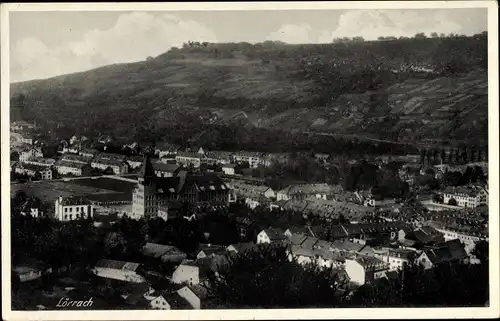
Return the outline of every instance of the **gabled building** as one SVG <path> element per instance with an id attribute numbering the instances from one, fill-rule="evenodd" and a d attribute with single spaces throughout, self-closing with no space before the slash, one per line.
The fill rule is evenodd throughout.
<path id="1" fill-rule="evenodd" d="M 360 286 L 366 283 L 371 283 L 376 280 L 385 277 L 385 273 L 389 270 L 389 265 L 378 258 L 366 256 L 359 256 L 352 259 L 350 258 L 345 260 L 345 270 L 351 282 L 355 284 Z"/>
<path id="2" fill-rule="evenodd" d="M 140 271 L 140 263 L 127 262 L 114 260 L 104 259 L 100 259 L 97 263 L 93 270 L 93 273 L 98 276 L 103 278 L 124 281 L 134 283 L 143 283 L 147 280 L 137 272 Z"/>
<path id="3" fill-rule="evenodd" d="M 26 175 L 32 178 L 36 178 L 37 177 L 42 180 L 51 180 L 52 178 L 52 170 L 48 167 L 36 165 L 25 163 L 19 163 L 15 168 L 15 173 L 22 175 Z"/>
<path id="4" fill-rule="evenodd" d="M 63 198 L 61 195 L 55 202 L 55 218 L 63 222 L 67 222 L 80 219 L 83 219 L 94 216 L 94 207 L 89 200 L 85 197 L 80 197 L 76 196 Z"/>
<path id="5" fill-rule="evenodd" d="M 244 252 L 256 250 L 257 248 L 256 244 L 252 242 L 246 242 L 244 243 L 238 243 L 229 245 L 226 249 L 227 252 L 236 254 L 239 253 L 244 253 Z"/>
<path id="6" fill-rule="evenodd" d="M 133 193 L 133 200 L 132 217 L 138 219 L 145 216 L 156 216 L 158 213 L 158 207 L 172 202 L 184 204 L 189 207 L 212 206 L 227 206 L 229 202 L 230 189 L 216 174 L 194 175 L 181 171 L 176 176 L 170 177 L 157 177 L 153 166 L 148 156 L 144 160 L 144 164 L 139 175 L 138 183 Z"/>
<path id="7" fill-rule="evenodd" d="M 469 258 L 469 257 L 460 241 L 458 239 L 454 239 L 434 246 L 429 248 L 425 249 L 417 259 L 417 262 L 426 269 L 429 269 L 441 264 L 450 263 L 467 263 Z"/>
<path id="8" fill-rule="evenodd" d="M 480 186 L 472 185 L 467 186 L 449 187 L 443 193 L 443 201 L 445 204 L 449 204 L 450 200 L 454 199 L 458 206 L 474 208 L 479 206 L 488 204 L 488 191 L 484 187 Z"/>
<path id="9" fill-rule="evenodd" d="M 24 162 L 30 159 L 38 158 L 42 158 L 43 156 L 42 150 L 39 148 L 35 147 L 31 147 L 31 148 L 21 151 L 19 158 L 20 162 Z"/>
<path id="10" fill-rule="evenodd" d="M 55 164 L 55 169 L 59 174 L 63 175 L 67 175 L 69 174 L 75 176 L 86 176 L 90 175 L 91 169 L 91 168 L 88 164 L 76 163 L 69 162 L 63 161 L 57 161 Z"/>
<path id="11" fill-rule="evenodd" d="M 270 228 L 262 231 L 257 235 L 257 244 L 284 244 L 288 243 L 288 240 L 284 233 L 281 229 L 275 228 Z"/>
<path id="12" fill-rule="evenodd" d="M 188 152 L 178 151 L 175 158 L 177 164 L 185 166 L 192 166 L 195 168 L 199 168 L 201 165 L 202 161 L 205 157 L 204 155 L 199 153 L 193 152 Z"/>

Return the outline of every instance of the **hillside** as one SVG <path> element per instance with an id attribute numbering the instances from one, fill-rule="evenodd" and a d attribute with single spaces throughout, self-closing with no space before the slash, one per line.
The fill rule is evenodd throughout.
<path id="1" fill-rule="evenodd" d="M 487 137 L 487 44 L 486 33 L 471 37 L 416 39 L 312 45 L 293 45 L 271 42 L 252 45 L 247 43 L 227 44 L 190 43 L 181 48 L 174 48 L 160 56 L 136 63 L 112 65 L 88 71 L 48 79 L 11 84 L 11 119 L 34 119 L 54 129 L 69 128 L 78 132 L 100 132 L 143 141 L 151 137 L 167 136 L 171 128 L 186 128 L 185 138 L 190 138 L 211 126 L 235 126 L 276 130 L 314 132 L 357 135 L 397 141 L 421 141 L 431 139 L 460 140 L 470 139 L 484 141 Z"/>

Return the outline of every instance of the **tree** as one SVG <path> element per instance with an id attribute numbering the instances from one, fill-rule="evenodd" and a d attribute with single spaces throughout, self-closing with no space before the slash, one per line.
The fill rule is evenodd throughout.
<path id="1" fill-rule="evenodd" d="M 295 261 L 289 261 L 286 248 L 269 245 L 253 251 L 248 251 L 230 258 L 228 266 L 219 270 L 219 278 L 212 275 L 210 279 L 211 285 L 209 292 L 214 301 L 215 305 L 221 306 L 257 308 L 287 308 L 310 307 L 334 307 L 340 305 L 340 299 L 336 296 L 337 282 L 336 278 L 330 269 L 320 270 L 312 264 L 304 267 L 300 265 Z"/>
<path id="2" fill-rule="evenodd" d="M 428 37 L 424 34 L 426 33 L 421 32 L 416 34 L 415 34 L 414 38 L 417 39 L 425 39 Z"/>
<path id="3" fill-rule="evenodd" d="M 114 175 L 114 172 L 112 168 L 111 167 L 107 167 L 104 172 L 104 175 Z"/>
<path id="4" fill-rule="evenodd" d="M 432 32 L 431 35 L 432 38 L 438 38 L 439 36 L 437 32 Z"/>
<path id="5" fill-rule="evenodd" d="M 17 151 L 13 151 L 10 155 L 10 160 L 13 161 L 19 161 L 19 153 Z"/>
<path id="6" fill-rule="evenodd" d="M 438 203 L 443 203 L 443 196 L 440 194 L 433 194 L 432 198 L 433 200 L 433 202 Z"/>
<path id="7" fill-rule="evenodd" d="M 457 203 L 457 202 L 454 198 L 450 198 L 449 202 L 448 200 L 448 205 L 455 206 L 459 205 Z"/>

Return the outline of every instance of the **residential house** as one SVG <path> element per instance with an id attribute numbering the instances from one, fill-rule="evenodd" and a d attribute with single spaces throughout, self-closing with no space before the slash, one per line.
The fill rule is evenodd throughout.
<path id="1" fill-rule="evenodd" d="M 157 177 L 171 177 L 175 176 L 180 172 L 181 168 L 179 165 L 173 164 L 167 164 L 160 162 L 155 162 L 157 163 L 153 163 L 154 170 Z"/>
<path id="2" fill-rule="evenodd" d="M 14 266 L 13 271 L 19 278 L 21 283 L 37 280 L 41 278 L 43 274 L 48 274 L 52 273 L 52 268 L 46 264 L 42 262 L 34 261 L 29 261 L 22 265 L 18 265 Z"/>
<path id="3" fill-rule="evenodd" d="M 417 259 L 416 261 L 427 270 L 441 264 L 448 263 L 461 263 L 459 262 L 467 263 L 469 258 L 469 257 L 460 241 L 457 239 L 438 244 L 432 247 L 425 249 Z"/>
<path id="4" fill-rule="evenodd" d="M 449 187 L 443 192 L 443 203 L 447 204 L 453 199 L 455 200 L 458 206 L 474 208 L 479 206 L 488 204 L 488 191 L 484 187 L 480 186 L 472 185 L 467 186 Z"/>
<path id="5" fill-rule="evenodd" d="M 255 243 L 251 242 L 247 242 L 243 243 L 238 243 L 229 245 L 226 249 L 228 252 L 236 254 L 239 253 L 243 253 L 248 251 L 252 251 L 257 249 L 257 245 Z"/>
<path id="6" fill-rule="evenodd" d="M 434 228 L 430 226 L 422 226 L 406 234 L 404 239 L 414 241 L 414 245 L 421 246 L 431 245 L 434 244 L 441 243 L 445 240 L 443 234 L 438 231 Z"/>
<path id="7" fill-rule="evenodd" d="M 305 241 L 307 237 L 312 237 L 314 236 L 310 229 L 307 227 L 291 227 L 284 232 L 284 235 L 289 239 L 291 244 L 294 245 L 300 245 Z"/>
<path id="8" fill-rule="evenodd" d="M 208 165 L 227 165 L 231 163 L 232 159 L 232 152 L 222 151 L 211 151 L 205 153 L 205 160 Z"/>
<path id="9" fill-rule="evenodd" d="M 285 188 L 277 192 L 276 195 L 278 201 L 283 200 L 303 200 L 312 196 L 312 197 L 325 200 L 340 188 L 339 186 L 333 187 L 324 183 L 319 184 L 306 184 L 292 185 Z"/>
<path id="10" fill-rule="evenodd" d="M 174 246 L 170 245 L 166 245 L 147 242 L 142 249 L 142 254 L 146 256 L 154 258 L 159 259 L 163 262 L 179 263 L 186 259 L 187 255 L 182 251 Z"/>
<path id="11" fill-rule="evenodd" d="M 123 175 L 128 173 L 128 164 L 124 161 L 117 160 L 111 159 L 105 159 L 101 158 L 99 159 L 94 159 L 91 163 L 91 167 L 94 168 L 105 171 L 109 168 L 111 168 L 112 172 L 116 175 Z"/>
<path id="12" fill-rule="evenodd" d="M 101 144 L 106 144 L 104 145 L 111 143 L 113 140 L 110 136 L 106 135 L 102 135 L 98 137 L 98 142 Z"/>
<path id="13" fill-rule="evenodd" d="M 89 176 L 90 174 L 91 169 L 89 165 L 80 163 L 76 163 L 61 161 L 57 161 L 55 164 L 55 168 L 57 172 L 61 175 L 65 175 L 82 176 Z"/>
<path id="14" fill-rule="evenodd" d="M 29 136 L 23 136 L 22 135 L 21 140 L 22 143 L 32 145 L 34 140 L 33 137 Z"/>
<path id="15" fill-rule="evenodd" d="M 203 305 L 203 301 L 207 296 L 207 292 L 206 288 L 201 285 L 188 285 L 190 286 L 185 286 L 178 290 L 177 293 L 189 303 L 193 309 L 202 309 Z"/>
<path id="16" fill-rule="evenodd" d="M 215 245 L 209 244 L 200 244 L 198 251 L 196 253 L 196 258 L 199 259 L 210 257 L 218 256 L 220 255 L 224 255 L 226 251 L 226 247 L 224 246 Z"/>
<path id="17" fill-rule="evenodd" d="M 143 162 L 143 157 L 139 156 L 131 156 L 127 158 L 126 162 L 129 166 L 131 169 L 135 169 L 140 168 Z"/>
<path id="18" fill-rule="evenodd" d="M 185 299 L 179 295 L 177 291 L 172 293 L 164 295 L 165 298 L 168 303 L 170 308 L 168 309 L 173 310 L 186 310 L 193 309 L 190 303 Z"/>
<path id="19" fill-rule="evenodd" d="M 222 166 L 222 170 L 225 175 L 235 175 L 235 169 L 237 165 L 235 164 L 226 164 Z"/>
<path id="20" fill-rule="evenodd" d="M 167 300 L 161 295 L 155 298 L 150 301 L 149 305 L 151 309 L 160 310 L 170 310 L 171 308 L 171 307 Z"/>
<path id="21" fill-rule="evenodd" d="M 480 229 L 468 228 L 465 226 L 456 226 L 456 224 L 453 225 L 440 222 L 431 222 L 432 226 L 439 232 L 443 235 L 445 241 L 457 239 L 465 245 L 465 249 L 468 254 L 475 248 L 476 243 L 483 241 L 489 241 L 487 229 Z"/>
<path id="22" fill-rule="evenodd" d="M 46 167 L 50 168 L 51 167 L 55 164 L 56 160 L 51 158 L 48 158 L 39 157 L 35 158 L 31 158 L 24 161 L 25 164 L 29 164 L 38 166 L 42 167 Z"/>
<path id="23" fill-rule="evenodd" d="M 64 197 L 60 196 L 55 200 L 55 216 L 58 220 L 63 222 L 67 222 L 79 219 L 84 219 L 89 217 L 93 217 L 95 211 L 94 207 L 89 200 L 85 197 L 80 197 L 76 196 L 63 198 Z"/>
<path id="24" fill-rule="evenodd" d="M 155 153 L 160 159 L 165 156 L 170 155 L 174 155 L 174 159 L 179 149 L 179 146 L 171 144 L 166 143 L 158 145 L 155 149 Z"/>
<path id="25" fill-rule="evenodd" d="M 92 157 L 88 156 L 79 155 L 73 154 L 65 154 L 65 155 L 61 157 L 60 161 L 68 163 L 85 164 L 90 164 L 92 160 Z"/>
<path id="26" fill-rule="evenodd" d="M 25 162 L 30 159 L 38 158 L 42 158 L 43 156 L 42 150 L 39 148 L 35 147 L 31 147 L 31 148 L 21 151 L 19 158 L 20 162 Z"/>
<path id="27" fill-rule="evenodd" d="M 260 232 L 257 236 L 257 244 L 286 244 L 287 242 L 287 238 L 282 230 L 277 228 L 269 228 Z"/>
<path id="28" fill-rule="evenodd" d="M 346 259 L 345 264 L 345 270 L 351 281 L 353 283 L 360 286 L 366 283 L 370 283 L 377 279 L 384 277 L 386 272 L 389 270 L 389 265 L 378 258 L 366 256 L 359 256 L 355 258 L 350 258 Z"/>
<path id="29" fill-rule="evenodd" d="M 203 271 L 194 261 L 190 260 L 183 260 L 179 266 L 175 270 L 172 275 L 171 280 L 173 283 L 180 284 L 185 282 L 191 285 L 196 285 L 200 283 L 204 277 Z"/>
<path id="30" fill-rule="evenodd" d="M 239 151 L 240 152 L 235 152 L 232 156 L 235 163 L 244 163 L 244 162 L 248 163 L 250 168 L 255 168 L 259 166 L 260 165 L 264 165 L 264 153 L 259 152 L 255 152 Z"/>
<path id="31" fill-rule="evenodd" d="M 255 240 L 257 236 L 260 232 L 261 230 L 259 226 L 256 225 L 254 221 L 246 217 L 245 218 L 239 217 L 238 216 L 235 220 L 237 225 L 238 231 L 239 229 L 240 240 L 244 241 L 251 240 Z"/>
<path id="32" fill-rule="evenodd" d="M 26 201 L 19 206 L 19 212 L 20 214 L 25 216 L 29 215 L 35 218 L 36 218 L 43 215 L 44 214 L 40 211 L 41 207 L 41 201 L 38 199 L 32 198 L 28 198 Z"/>
<path id="33" fill-rule="evenodd" d="M 142 283 L 147 281 L 143 276 L 138 273 L 140 270 L 140 264 L 138 263 L 119 261 L 115 260 L 101 259 L 97 263 L 93 270 L 93 273 L 98 276 L 103 278 L 110 279 L 119 280 L 134 283 Z"/>
<path id="34" fill-rule="evenodd" d="M 417 256 L 417 252 L 413 250 L 403 249 L 384 248 L 382 249 L 374 249 L 375 255 L 373 256 L 389 264 L 389 271 L 402 270 L 404 266 L 414 262 Z"/>
<path id="35" fill-rule="evenodd" d="M 201 165 L 202 160 L 205 156 L 202 154 L 197 153 L 193 152 L 188 152 L 178 151 L 175 158 L 177 164 L 185 166 L 192 166 L 195 168 L 199 168 Z"/>
<path id="36" fill-rule="evenodd" d="M 34 165 L 26 163 L 19 163 L 15 168 L 15 173 L 22 175 L 26 175 L 34 178 L 38 176 L 41 180 L 51 180 L 52 178 L 52 170 L 48 167 L 36 165 Z"/>
<path id="37" fill-rule="evenodd" d="M 95 149 L 91 149 L 88 148 L 80 150 L 79 155 L 82 156 L 92 158 L 99 154 L 99 151 Z"/>

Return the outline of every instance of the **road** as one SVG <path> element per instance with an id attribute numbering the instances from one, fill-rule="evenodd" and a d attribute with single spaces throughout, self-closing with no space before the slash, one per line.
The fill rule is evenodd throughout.
<path id="1" fill-rule="evenodd" d="M 129 174 L 127 175 L 118 176 L 116 175 L 112 175 L 92 176 L 88 176 L 72 177 L 68 177 L 57 179 L 49 180 L 52 181 L 64 181 L 64 182 L 76 180 L 89 179 L 108 178 L 116 179 L 117 180 L 121 180 L 129 182 L 137 182 L 137 179 L 127 178 L 127 176 L 135 176 L 138 174 Z M 30 181 L 33 183 L 43 182 L 47 182 L 47 180 L 41 180 L 37 181 Z M 19 183 L 17 182 L 11 182 L 14 183 Z"/>
<path id="2" fill-rule="evenodd" d="M 388 143 L 400 145 L 406 145 L 424 148 L 428 148 L 432 147 L 431 145 L 415 143 L 412 143 L 408 142 L 408 143 L 396 141 L 386 140 L 369 137 L 355 134 L 338 134 L 334 133 L 316 132 L 304 131 L 306 132 L 302 132 L 306 134 L 319 135 L 324 136 L 337 137 L 356 138 L 360 140 L 366 140 L 376 142 Z"/>

